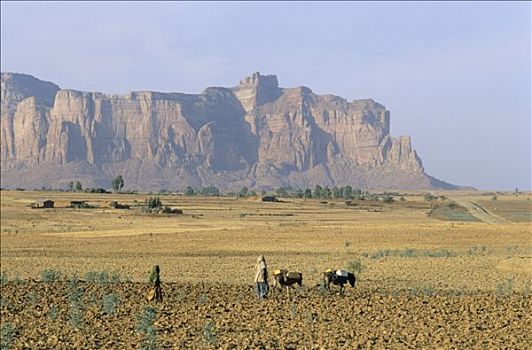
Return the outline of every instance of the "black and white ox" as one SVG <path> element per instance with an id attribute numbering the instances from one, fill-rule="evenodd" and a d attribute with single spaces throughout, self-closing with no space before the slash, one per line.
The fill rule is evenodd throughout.
<path id="1" fill-rule="evenodd" d="M 278 287 L 280 288 L 285 287 L 287 288 L 287 293 L 289 293 L 289 287 L 290 287 L 296 284 L 302 287 L 302 272 L 290 272 L 285 269 L 282 269 L 273 271 L 273 287 L 274 289 Z"/>
<path id="2" fill-rule="evenodd" d="M 330 292 L 330 284 L 337 285 L 340 287 L 340 294 L 344 295 L 343 294 L 344 290 L 344 285 L 348 283 L 354 288 L 356 283 L 356 278 L 354 274 L 350 272 L 342 270 L 336 270 L 328 269 L 324 274 L 324 285 Z"/>

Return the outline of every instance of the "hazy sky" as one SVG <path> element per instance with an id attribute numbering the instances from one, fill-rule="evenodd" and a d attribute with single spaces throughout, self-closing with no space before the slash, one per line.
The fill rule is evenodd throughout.
<path id="1" fill-rule="evenodd" d="M 252 72 L 277 74 L 282 87 L 308 86 L 318 93 L 331 93 L 350 99 L 371 98 L 385 105 L 391 112 L 391 132 L 393 136 L 410 135 L 428 173 L 451 183 L 474 186 L 481 189 L 531 189 L 531 5 L 527 2 L 376 3 L 372 2 L 245 3 L 237 2 L 175 3 L 161 2 L 131 3 L 87 2 L 61 3 L 1 2 L 1 70 L 31 74 L 41 79 L 52 81 L 64 88 L 119 93 L 135 90 L 150 90 L 198 93 L 207 86 L 233 86 Z"/>

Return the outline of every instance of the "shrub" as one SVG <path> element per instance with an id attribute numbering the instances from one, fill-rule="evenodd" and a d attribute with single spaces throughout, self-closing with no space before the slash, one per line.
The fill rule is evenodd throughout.
<path id="1" fill-rule="evenodd" d="M 7 284 L 8 280 L 8 276 L 6 272 L 1 272 L 0 277 L 0 284 L 3 285 Z"/>
<path id="2" fill-rule="evenodd" d="M 348 262 L 347 266 L 347 270 L 353 273 L 359 274 L 363 271 L 363 267 L 361 261 L 359 260 L 355 260 L 357 261 L 352 261 Z"/>
<path id="3" fill-rule="evenodd" d="M 70 279 L 68 284 L 69 300 L 69 307 L 70 305 L 69 314 L 69 322 L 71 326 L 75 329 L 80 329 L 82 325 L 83 319 L 82 301 L 83 291 L 78 285 L 78 280 L 76 276 L 75 276 Z"/>
<path id="4" fill-rule="evenodd" d="M 102 309 L 105 313 L 110 315 L 113 314 L 117 306 L 119 305 L 120 301 L 118 297 L 115 293 L 111 293 L 104 296 L 102 300 Z"/>
<path id="5" fill-rule="evenodd" d="M 510 296 L 513 292 L 514 282 L 513 278 L 508 278 L 503 281 L 499 282 L 496 287 L 496 293 L 498 297 L 506 296 Z"/>
<path id="6" fill-rule="evenodd" d="M 198 305 L 205 304 L 207 300 L 207 297 L 205 293 L 200 293 L 197 297 L 196 302 Z"/>
<path id="7" fill-rule="evenodd" d="M 51 304 L 50 306 L 49 313 L 49 318 L 52 320 L 56 320 L 58 316 L 58 310 L 55 304 Z"/>
<path id="8" fill-rule="evenodd" d="M 425 201 L 430 202 L 431 202 L 437 199 L 437 197 L 429 193 L 426 193 L 424 196 Z"/>
<path id="9" fill-rule="evenodd" d="M 41 277 L 42 281 L 47 283 L 52 282 L 58 281 L 61 279 L 61 275 L 60 271 L 51 269 L 46 269 L 42 272 Z"/>
<path id="10" fill-rule="evenodd" d="M 2 322 L 2 325 L 0 333 L 0 349 L 10 349 L 14 340 L 15 334 L 13 327 L 10 322 Z"/>
<path id="11" fill-rule="evenodd" d="M 215 345 L 216 343 L 216 333 L 215 326 L 212 320 L 208 319 L 205 323 L 204 325 L 203 334 L 203 338 L 206 343 L 211 345 Z"/>
<path id="12" fill-rule="evenodd" d="M 156 330 L 154 326 L 154 322 L 156 317 L 156 310 L 148 305 L 145 305 L 143 311 L 137 319 L 137 330 L 146 335 L 146 338 L 143 342 L 142 348 L 153 349 L 157 349 L 156 342 Z"/>
<path id="13" fill-rule="evenodd" d="M 392 196 L 388 195 L 384 195 L 382 198 L 382 201 L 385 203 L 390 203 L 394 202 L 394 198 Z"/>
<path id="14" fill-rule="evenodd" d="M 145 204 L 148 209 L 154 209 L 162 207 L 162 203 L 159 198 L 160 197 L 149 197 L 145 202 Z"/>

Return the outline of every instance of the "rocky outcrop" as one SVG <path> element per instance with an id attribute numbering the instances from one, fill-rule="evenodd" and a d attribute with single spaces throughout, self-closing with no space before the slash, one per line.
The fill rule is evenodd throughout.
<path id="1" fill-rule="evenodd" d="M 21 74 L 3 73 L 1 79 L 1 149 L 2 187 L 65 187 L 69 181 L 80 179 L 86 186 L 109 187 L 111 179 L 118 174 L 124 175 L 126 187 L 145 190 L 182 189 L 187 186 L 215 185 L 223 189 L 236 189 L 243 186 L 260 189 L 269 189 L 281 186 L 310 187 L 317 185 L 351 185 L 361 188 L 428 188 L 453 186 L 426 175 L 408 136 L 390 137 L 390 114 L 383 106 L 371 100 L 357 100 L 350 102 L 333 95 L 316 95 L 307 87 L 280 88 L 276 76 L 251 75 L 232 88 L 212 87 L 197 95 L 175 93 L 133 92 L 126 95 L 114 95 L 61 89 L 54 84 Z"/>

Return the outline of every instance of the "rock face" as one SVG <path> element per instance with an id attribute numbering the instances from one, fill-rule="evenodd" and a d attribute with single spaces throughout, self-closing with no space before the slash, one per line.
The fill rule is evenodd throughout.
<path id="1" fill-rule="evenodd" d="M 1 186 L 35 188 L 45 187 L 65 188 L 69 181 L 81 180 L 85 186 L 109 187 L 112 177 L 122 173 L 127 188 L 147 190 L 180 190 L 189 185 L 194 187 L 214 185 L 222 189 L 237 189 L 243 186 L 259 189 L 270 189 L 289 185 L 295 188 L 313 187 L 317 185 L 350 185 L 360 188 L 451 188 L 455 187 L 424 174 L 421 162 L 412 147 L 408 136 L 394 138 L 389 135 L 390 114 L 383 106 L 371 100 L 357 100 L 350 102 L 334 95 L 316 95 L 307 87 L 280 88 L 276 76 L 256 73 L 246 78 L 233 88 L 210 87 L 198 95 L 176 93 L 132 92 L 126 95 L 114 95 L 60 89 L 57 85 L 23 74 L 1 73 Z"/>

